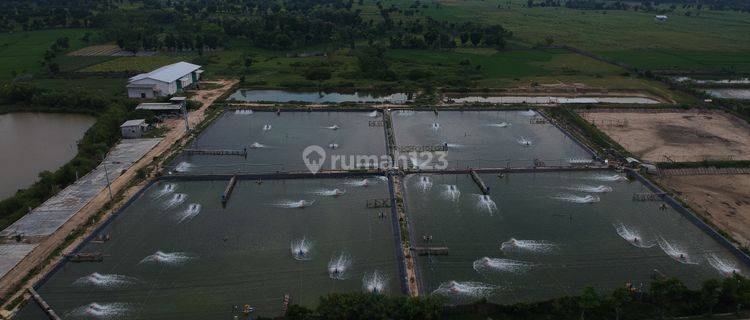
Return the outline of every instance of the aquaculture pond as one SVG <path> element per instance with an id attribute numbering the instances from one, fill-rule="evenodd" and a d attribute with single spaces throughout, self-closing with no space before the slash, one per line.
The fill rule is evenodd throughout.
<path id="1" fill-rule="evenodd" d="M 632 97 L 624 96 L 619 97 L 615 96 L 593 97 L 573 97 L 551 96 L 459 96 L 455 97 L 446 98 L 446 101 L 456 103 L 481 103 L 504 104 L 532 104 L 536 105 L 557 104 L 649 104 L 657 104 L 661 102 L 650 98 L 633 96 Z"/>
<path id="2" fill-rule="evenodd" d="M 722 89 L 717 88 L 713 89 L 705 89 L 705 92 L 712 96 L 717 98 L 728 99 L 746 100 L 750 100 L 750 89 Z"/>
<path id="3" fill-rule="evenodd" d="M 383 177 L 360 178 L 239 181 L 225 209 L 218 198 L 228 181 L 159 182 L 153 185 L 83 247 L 82 252 L 103 254 L 102 262 L 66 262 L 41 285 L 38 291 L 58 314 L 67 319 L 232 319 L 235 315 L 244 320 L 243 309 L 246 304 L 255 309 L 254 316 L 276 316 L 281 314 L 284 295 L 289 294 L 290 303 L 314 307 L 321 295 L 336 292 L 375 291 L 388 294 L 401 294 L 401 286 L 399 281 L 395 241 L 390 211 L 383 208 L 368 208 L 368 200 L 388 198 L 387 183 Z M 37 319 L 38 309 L 32 302 L 21 313 L 17 319 Z"/>
<path id="4" fill-rule="evenodd" d="M 10 113 L 0 115 L 0 151 L 0 174 L 3 178 L 0 182 L 0 200 L 13 195 L 19 189 L 25 188 L 37 181 L 39 173 L 46 170 L 54 172 L 58 168 L 74 157 L 77 152 L 77 142 L 83 137 L 86 130 L 93 125 L 96 119 L 92 116 L 72 114 L 37 113 Z"/>
<path id="5" fill-rule="evenodd" d="M 305 161 L 319 160 L 321 170 L 327 170 L 332 168 L 341 169 L 341 163 L 355 167 L 357 163 L 349 160 L 352 155 L 374 155 L 379 157 L 385 155 L 385 135 L 382 123 L 382 113 L 375 111 L 284 111 L 278 112 L 246 110 L 227 111 L 211 124 L 189 148 L 193 149 L 214 150 L 226 149 L 247 151 L 247 157 L 233 155 L 203 155 L 183 153 L 172 164 L 172 174 L 223 173 L 265 173 L 282 171 L 291 172 L 308 171 Z M 319 146 L 325 154 L 317 159 L 303 157 L 303 153 L 308 146 Z M 342 161 L 337 161 L 335 166 L 331 166 L 333 155 L 341 156 Z"/>
<path id="6" fill-rule="evenodd" d="M 591 163 L 592 154 L 532 109 L 524 111 L 441 111 L 437 113 L 430 111 L 392 111 L 392 118 L 398 150 L 410 157 L 413 166 L 425 168 L 440 166 L 441 158 L 410 154 L 411 150 L 423 147 L 445 147 L 446 154 L 445 159 L 449 168 L 459 169 L 472 168 L 530 167 L 540 161 L 547 166 L 568 166 L 572 164 Z"/>
<path id="7" fill-rule="evenodd" d="M 261 90 L 255 90 L 241 89 L 230 95 L 229 100 L 245 102 L 276 102 L 281 103 L 294 102 L 317 103 L 385 103 L 402 104 L 412 100 L 412 94 L 404 93 L 387 93 L 365 92 L 342 93 L 336 92 L 309 91 Z"/>
<path id="8" fill-rule="evenodd" d="M 411 222 L 413 246 L 448 247 L 449 255 L 418 256 L 418 266 L 423 292 L 446 296 L 453 303 L 464 303 L 485 297 L 491 301 L 501 303 L 538 300 L 567 295 L 578 295 L 588 285 L 602 293 L 628 284 L 641 289 L 654 277 L 676 277 L 693 288 L 706 279 L 730 275 L 735 271 L 747 275 L 748 269 L 715 240 L 677 212 L 657 201 L 633 201 L 634 194 L 649 192 L 640 182 L 630 182 L 614 171 L 584 172 L 511 173 L 499 178 L 496 174 L 479 174 L 489 188 L 489 195 L 482 195 L 469 175 L 410 175 L 405 180 L 406 209 Z"/>

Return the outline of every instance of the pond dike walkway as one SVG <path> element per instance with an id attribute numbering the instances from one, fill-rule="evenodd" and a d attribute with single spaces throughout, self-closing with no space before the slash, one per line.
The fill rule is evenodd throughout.
<path id="1" fill-rule="evenodd" d="M 157 179 L 167 181 L 187 181 L 230 180 L 233 176 L 240 180 L 268 180 L 291 179 L 315 179 L 357 177 L 395 175 L 422 174 L 470 174 L 473 170 L 477 173 L 522 173 L 545 172 L 588 171 L 595 171 L 611 169 L 608 165 L 589 165 L 584 167 L 566 167 L 560 166 L 517 168 L 494 168 L 430 170 L 408 169 L 384 170 L 350 171 L 343 170 L 339 171 L 322 171 L 314 174 L 310 172 L 306 171 L 263 173 L 209 174 L 180 174 L 162 175 Z"/>
<path id="2" fill-rule="evenodd" d="M 40 205 L 8 227 L 0 232 L 0 278 L 4 277 L 12 270 L 28 255 L 49 237 L 58 230 L 110 184 L 157 145 L 163 139 L 124 139 L 114 147 L 99 166 Z"/>

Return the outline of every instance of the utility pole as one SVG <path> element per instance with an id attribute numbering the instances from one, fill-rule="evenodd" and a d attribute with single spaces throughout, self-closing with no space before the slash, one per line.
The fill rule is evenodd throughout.
<path id="1" fill-rule="evenodd" d="M 186 133 L 190 132 L 190 128 L 188 118 L 188 114 L 187 110 L 186 103 L 183 102 L 182 108 L 182 111 L 185 123 L 186 131 Z"/>
<path id="2" fill-rule="evenodd" d="M 106 164 L 106 161 L 103 161 L 102 164 L 103 168 L 104 166 L 105 173 L 105 177 L 106 179 L 109 196 L 109 200 L 111 206 L 112 205 L 113 199 L 113 198 L 110 181 L 108 176 L 108 172 Z"/>

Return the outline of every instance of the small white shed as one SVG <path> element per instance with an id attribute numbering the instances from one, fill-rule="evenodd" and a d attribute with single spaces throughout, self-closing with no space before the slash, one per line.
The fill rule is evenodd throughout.
<path id="1" fill-rule="evenodd" d="M 123 138 L 138 138 L 142 137 L 143 133 L 148 132 L 149 125 L 145 121 L 145 119 L 135 119 L 133 120 L 129 120 L 125 122 L 121 125 L 121 133 Z"/>

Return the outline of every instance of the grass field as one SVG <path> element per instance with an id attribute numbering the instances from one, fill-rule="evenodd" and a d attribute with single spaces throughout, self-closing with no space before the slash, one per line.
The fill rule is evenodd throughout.
<path id="1" fill-rule="evenodd" d="M 125 91 L 126 79 L 121 78 L 88 77 L 81 79 L 45 78 L 35 79 L 31 82 L 40 87 L 56 90 L 83 89 L 87 91 L 105 96 L 125 96 Z"/>
<path id="2" fill-rule="evenodd" d="M 311 66 L 323 65 L 332 70 L 332 78 L 321 83 L 325 87 L 381 88 L 390 87 L 401 89 L 420 89 L 420 81 L 409 80 L 409 73 L 415 70 L 428 71 L 432 82 L 441 87 L 464 87 L 468 78 L 471 87 L 491 89 L 495 88 L 522 87 L 534 84 L 578 84 L 609 89 L 644 89 L 680 101 L 690 100 L 682 95 L 669 91 L 663 84 L 629 75 L 624 69 L 560 49 L 540 50 L 536 49 L 503 51 L 481 48 L 460 48 L 453 51 L 414 50 L 400 49 L 386 51 L 386 58 L 399 80 L 395 82 L 387 82 L 363 78 L 359 73 L 356 58 L 346 50 L 339 50 L 325 57 L 291 58 L 284 52 L 235 47 L 234 49 L 207 54 L 196 62 L 206 66 L 205 77 L 240 76 L 243 69 L 242 57 L 244 51 L 252 55 L 253 63 L 250 72 L 244 76 L 246 85 L 261 87 L 315 87 L 320 84 L 304 79 L 304 71 Z"/>
<path id="3" fill-rule="evenodd" d="M 750 14 L 725 11 L 702 10 L 698 15 L 685 16 L 685 10 L 679 8 L 669 15 L 667 23 L 655 23 L 653 12 L 576 10 L 564 8 L 539 7 L 527 8 L 525 0 L 487 1 L 479 0 L 440 0 L 440 8 L 431 3 L 427 9 L 422 9 L 426 15 L 443 21 L 498 23 L 512 31 L 517 39 L 527 45 L 543 44 L 547 38 L 552 38 L 555 44 L 566 44 L 586 50 L 601 53 L 641 68 L 656 69 L 669 69 L 675 67 L 682 69 L 714 71 L 732 65 L 740 72 L 750 72 L 750 57 L 747 53 L 750 48 Z M 383 0 L 385 8 L 395 3 L 404 9 L 412 2 L 401 0 Z M 370 2 L 366 2 L 363 12 L 370 13 L 367 17 L 375 18 Z"/>
<path id="4" fill-rule="evenodd" d="M 699 72 L 708 72 L 717 71 L 721 72 L 750 73 L 750 56 L 747 51 L 725 52 L 697 51 L 664 50 L 662 49 L 644 50 L 636 49 L 634 50 L 606 51 L 595 52 L 598 54 L 614 60 L 622 62 L 639 68 L 656 71 L 676 71 Z"/>
<path id="5" fill-rule="evenodd" d="M 149 71 L 165 65 L 181 61 L 189 61 L 195 58 L 198 55 L 192 54 L 160 54 L 152 56 L 119 57 L 96 64 L 94 64 L 79 70 L 82 72 L 140 72 Z M 97 57 L 69 57 L 76 59 L 92 59 Z"/>
<path id="6" fill-rule="evenodd" d="M 11 33 L 0 33 L 0 80 L 13 78 L 13 70 L 18 74 L 31 73 L 35 73 L 43 69 L 41 63 L 45 52 L 58 38 L 65 37 L 69 37 L 70 50 L 74 50 L 82 47 L 86 45 L 79 39 L 87 32 L 91 32 L 91 30 L 83 29 L 52 29 L 46 30 Z"/>

